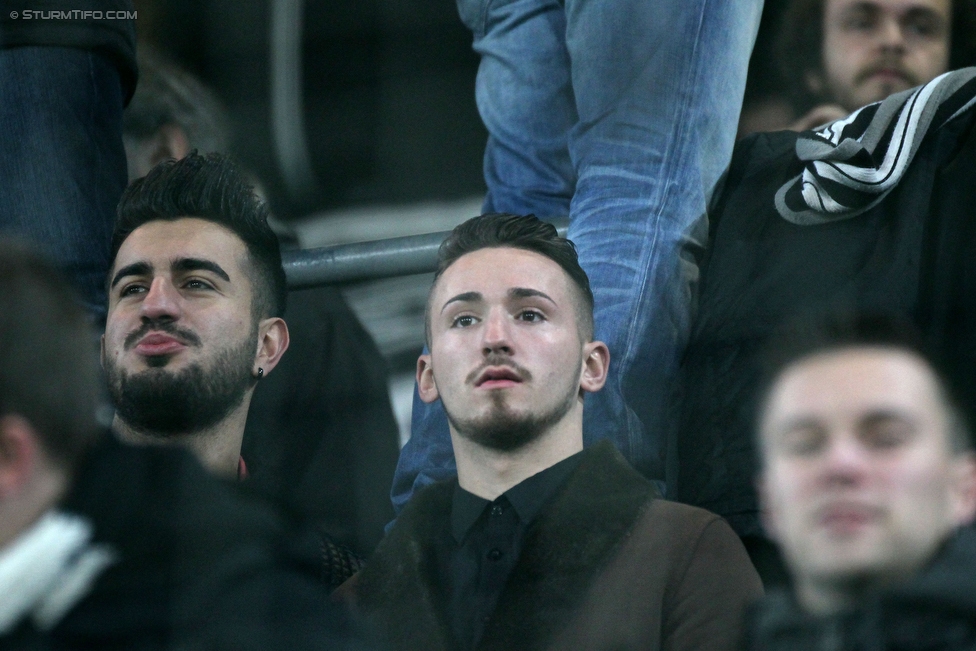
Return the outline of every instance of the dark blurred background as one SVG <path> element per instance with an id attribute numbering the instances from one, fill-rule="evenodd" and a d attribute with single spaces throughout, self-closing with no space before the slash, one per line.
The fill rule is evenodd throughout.
<path id="1" fill-rule="evenodd" d="M 234 152 L 265 184 L 276 215 L 286 219 L 343 206 L 465 197 L 482 193 L 481 158 L 486 136 L 473 101 L 477 56 L 470 50 L 471 34 L 462 26 L 451 0 L 359 0 L 355 2 L 275 0 L 137 0 L 139 43 L 149 43 L 208 83 L 224 102 L 231 118 Z"/>

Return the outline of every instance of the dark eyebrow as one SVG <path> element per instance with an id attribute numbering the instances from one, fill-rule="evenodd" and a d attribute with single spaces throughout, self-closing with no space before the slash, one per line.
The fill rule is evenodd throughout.
<path id="1" fill-rule="evenodd" d="M 879 8 L 875 2 L 862 1 L 850 5 L 843 9 L 840 16 L 847 17 L 856 15 L 869 14 L 874 15 L 879 12 Z"/>
<path id="2" fill-rule="evenodd" d="M 508 290 L 509 297 L 517 299 L 521 298 L 538 297 L 544 298 L 556 306 L 556 302 L 548 295 L 541 291 L 533 289 L 516 287 Z"/>
<path id="3" fill-rule="evenodd" d="M 440 312 L 443 313 L 444 309 L 450 304 L 454 302 L 474 302 L 483 300 L 483 296 L 478 292 L 471 291 L 459 294 L 446 301 Z"/>
<path id="4" fill-rule="evenodd" d="M 862 426 L 871 426 L 893 421 L 901 422 L 913 427 L 917 426 L 915 419 L 909 414 L 896 409 L 880 408 L 871 411 L 864 416 L 861 420 Z"/>
<path id="5" fill-rule="evenodd" d="M 815 428 L 822 429 L 823 426 L 820 420 L 813 416 L 799 416 L 786 421 L 778 430 L 781 433 L 795 431 L 800 429 Z"/>
<path id="6" fill-rule="evenodd" d="M 210 271 L 226 281 L 230 281 L 229 275 L 216 263 L 208 260 L 195 258 L 178 258 L 172 262 L 171 267 L 173 272 L 182 272 L 202 270 Z"/>
<path id="7" fill-rule="evenodd" d="M 147 275 L 152 273 L 153 269 L 152 265 L 146 262 L 137 262 L 128 265 L 120 269 L 113 278 L 111 283 L 110 288 L 114 288 L 123 277 L 134 275 Z"/>
<path id="8" fill-rule="evenodd" d="M 921 6 L 919 7 L 912 7 L 906 12 L 905 16 L 907 19 L 928 18 L 937 21 L 940 25 L 946 22 L 944 16 L 933 8 L 925 6 Z"/>

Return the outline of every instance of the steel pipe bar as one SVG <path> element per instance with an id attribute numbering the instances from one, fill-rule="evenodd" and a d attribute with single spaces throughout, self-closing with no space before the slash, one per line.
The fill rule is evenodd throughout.
<path id="1" fill-rule="evenodd" d="M 299 289 L 334 284 L 340 284 L 431 272 L 436 270 L 438 248 L 450 231 L 446 231 L 435 233 L 394 238 L 377 241 L 338 245 L 320 248 L 285 251 L 282 256 L 289 289 Z M 568 218 L 551 219 L 561 236 L 565 236 L 568 226 Z"/>

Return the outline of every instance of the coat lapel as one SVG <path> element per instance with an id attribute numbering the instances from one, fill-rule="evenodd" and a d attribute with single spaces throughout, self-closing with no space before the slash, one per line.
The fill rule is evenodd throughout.
<path id="1" fill-rule="evenodd" d="M 596 576 L 615 554 L 641 514 L 657 494 L 655 487 L 630 467 L 610 443 L 604 441 L 585 451 L 578 467 L 528 531 L 522 553 L 503 592 L 478 650 L 489 651 L 517 648 L 521 650 L 541 649 L 567 624 Z"/>
<path id="2" fill-rule="evenodd" d="M 454 648 L 453 636 L 446 618 L 446 606 L 442 592 L 435 584 L 436 576 L 433 541 L 446 530 L 450 512 L 454 482 L 440 482 L 414 496 L 393 527 L 370 558 L 360 576 L 356 591 L 356 602 L 368 625 L 373 625 L 391 641 L 391 648 L 443 651 Z"/>

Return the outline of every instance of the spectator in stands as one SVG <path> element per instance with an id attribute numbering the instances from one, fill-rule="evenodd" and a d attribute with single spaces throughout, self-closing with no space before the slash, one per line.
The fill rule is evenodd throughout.
<path id="1" fill-rule="evenodd" d="M 150 45 L 140 43 L 138 59 L 140 79 L 132 100 L 123 115 L 123 141 L 125 145 L 129 181 L 145 176 L 159 163 L 169 159 L 181 159 L 194 150 L 204 153 L 228 153 L 230 141 L 226 111 L 216 94 L 193 75 L 170 62 Z"/>
<path id="2" fill-rule="evenodd" d="M 976 531 L 965 527 L 976 515 L 976 459 L 964 417 L 944 376 L 940 375 L 906 324 L 883 317 L 840 317 L 836 315 L 792 329 L 772 349 L 769 387 L 764 393 L 758 419 L 758 444 L 762 467 L 759 481 L 766 528 L 782 549 L 794 583 L 794 595 L 770 594 L 752 621 L 747 648 L 767 651 L 829 648 L 970 649 L 976 633 Z"/>
<path id="3" fill-rule="evenodd" d="M 289 551 L 285 528 L 272 511 L 243 499 L 203 470 L 198 461 L 184 450 L 126 446 L 100 428 L 95 418 L 100 382 L 89 328 L 64 280 L 34 255 L 0 242 L 0 338 L 4 343 L 4 362 L 0 369 L 0 645 L 7 650 L 136 648 L 143 649 L 350 649 L 349 629 L 329 605 L 320 582 L 305 575 L 308 560 Z"/>
<path id="4" fill-rule="evenodd" d="M 147 176 L 132 183 L 121 200 L 112 245 L 112 265 L 108 279 L 109 300 L 106 329 L 102 341 L 102 359 L 117 412 L 113 428 L 127 441 L 174 442 L 191 447 L 209 469 L 224 476 L 247 474 L 240 452 L 249 403 L 257 382 L 272 371 L 288 347 L 290 334 L 283 318 L 287 289 L 277 238 L 266 223 L 267 206 L 258 200 L 235 166 L 220 155 L 191 155 L 179 161 L 162 162 Z"/>
<path id="5" fill-rule="evenodd" d="M 593 340 L 592 295 L 572 243 L 557 236 L 555 228 L 530 216 L 487 214 L 459 225 L 441 247 L 438 270 L 427 304 L 428 353 L 418 359 L 417 382 L 423 401 L 442 401 L 449 420 L 459 477 L 426 487 L 407 505 L 363 571 L 342 588 L 385 631 L 393 649 L 495 648 L 652 649 L 716 650 L 735 648 L 743 607 L 761 593 L 761 584 L 738 539 L 723 520 L 705 511 L 659 499 L 655 486 L 633 470 L 608 440 L 583 450 L 583 397 L 602 388 L 610 362 L 606 344 Z"/>
<path id="6" fill-rule="evenodd" d="M 382 537 L 384 525 L 394 516 L 388 496 L 398 454 L 398 432 L 388 393 L 386 362 L 337 287 L 320 287 L 291 293 L 286 310 L 291 350 L 251 399 L 241 452 L 248 461 L 250 488 L 296 508 L 320 524 L 330 537 L 366 557 Z M 141 43 L 139 57 L 140 83 L 124 116 L 124 138 L 131 180 L 146 175 L 157 163 L 170 158 L 181 159 L 194 149 L 203 152 L 228 152 L 230 137 L 225 111 L 216 95 L 196 78 Z M 297 239 L 287 225 L 269 215 L 269 223 L 284 246 L 297 246 Z"/>
<path id="7" fill-rule="evenodd" d="M 122 142 L 122 112 L 136 86 L 135 13 L 131 0 L 78 0 L 66 5 L 58 0 L 0 0 L 0 236 L 27 239 L 49 256 L 78 288 L 90 316 L 101 323 L 105 315 L 105 277 L 109 264 L 109 246 L 115 207 L 126 185 L 125 159 Z M 44 18 L 69 9 L 78 12 L 76 19 Z"/>
<path id="8" fill-rule="evenodd" d="M 794 109 L 799 117 L 789 128 L 800 131 L 842 118 L 861 107 L 881 100 L 891 94 L 923 84 L 946 71 L 976 64 L 976 3 L 971 0 L 793 0 L 784 13 L 783 24 L 775 48 Z"/>

